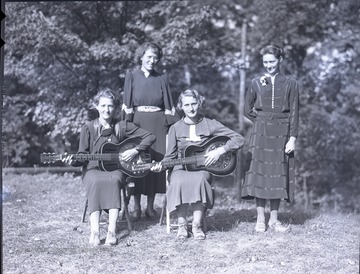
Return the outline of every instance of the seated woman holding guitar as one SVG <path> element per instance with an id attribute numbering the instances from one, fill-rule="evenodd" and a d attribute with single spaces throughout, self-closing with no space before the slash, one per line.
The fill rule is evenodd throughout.
<path id="1" fill-rule="evenodd" d="M 206 208 L 211 209 L 214 203 L 214 199 L 211 186 L 211 172 L 215 175 L 224 175 L 233 171 L 236 165 L 236 155 L 234 152 L 239 149 L 244 145 L 244 138 L 234 131 L 226 127 L 217 121 L 208 118 L 202 117 L 199 113 L 200 108 L 204 105 L 205 98 L 196 91 L 188 89 L 181 93 L 178 102 L 177 108 L 185 113 L 185 117 L 170 127 L 168 135 L 168 145 L 166 153 L 163 160 L 158 163 L 154 163 L 150 170 L 157 172 L 165 169 L 171 166 L 175 166 L 169 176 L 170 184 L 166 194 L 167 200 L 167 207 L 170 212 L 176 210 L 179 228 L 177 238 L 185 239 L 189 237 L 186 217 L 188 205 L 191 204 L 193 209 L 193 213 L 192 234 L 196 240 L 201 240 L 205 239 L 205 235 L 201 227 L 203 216 Z"/>
<path id="2" fill-rule="evenodd" d="M 121 205 L 120 189 L 125 182 L 126 176 L 124 173 L 131 175 L 126 169 L 135 158 L 137 163 L 142 152 L 153 144 L 156 137 L 147 131 L 136 126 L 132 123 L 124 121 L 117 122 L 114 117 L 117 109 L 120 105 L 120 101 L 111 90 L 106 89 L 99 92 L 94 98 L 93 103 L 93 107 L 98 111 L 99 117 L 96 119 L 86 123 L 81 129 L 78 154 L 66 156 L 63 161 L 74 166 L 84 166 L 83 180 L 86 188 L 86 196 L 88 200 L 88 207 L 90 214 L 90 223 L 91 233 L 89 241 L 90 245 L 100 245 L 99 224 L 101 210 L 107 210 L 109 213 L 109 220 L 108 231 L 105 243 L 107 245 L 113 245 L 117 244 L 116 231 L 116 223 Z"/>

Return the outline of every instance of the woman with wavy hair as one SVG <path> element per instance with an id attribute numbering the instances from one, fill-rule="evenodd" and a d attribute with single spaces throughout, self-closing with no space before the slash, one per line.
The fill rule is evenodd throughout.
<path id="1" fill-rule="evenodd" d="M 211 138 L 217 136 L 225 136 L 229 137 L 225 144 L 207 152 L 204 156 L 204 163 L 205 167 L 209 167 L 218 161 L 221 156 L 229 151 L 235 151 L 241 148 L 244 143 L 244 138 L 236 132 L 226 127 L 216 120 L 204 117 L 199 113 L 205 102 L 205 98 L 195 90 L 188 89 L 180 94 L 177 107 L 184 112 L 185 116 L 169 128 L 168 147 L 164 158 L 161 162 L 184 158 L 184 149 L 190 145 L 194 145 L 201 146 Z M 205 239 L 205 235 L 202 229 L 202 222 L 205 210 L 213 208 L 214 200 L 211 184 L 212 175 L 207 170 L 188 171 L 181 165 L 177 165 L 171 171 L 169 177 L 170 184 L 166 194 L 167 202 L 167 207 L 170 212 L 176 211 L 178 219 L 179 231 L 178 229 L 177 238 L 185 239 L 189 237 L 187 220 L 186 218 L 188 206 L 191 205 L 193 211 L 192 234 L 196 240 L 201 240 Z M 159 171 L 166 168 L 160 163 L 152 169 L 154 171 Z"/>
<path id="2" fill-rule="evenodd" d="M 167 77 L 167 75 L 157 72 L 155 68 L 163 55 L 162 49 L 155 43 L 146 42 L 138 48 L 135 54 L 135 61 L 140 64 L 141 68 L 130 71 L 126 74 L 124 86 L 124 102 L 123 107 L 126 119 L 132 121 L 138 126 L 147 130 L 156 136 L 156 141 L 152 146 L 149 151 L 152 157 L 155 161 L 159 161 L 163 158 L 166 147 L 166 135 L 170 125 L 176 121 L 175 109 L 173 102 Z M 165 171 L 157 174 L 150 173 L 144 178 L 134 180 L 135 182 L 134 207 L 133 220 L 138 220 L 141 216 L 141 194 L 147 195 L 147 206 L 145 212 L 145 216 L 151 219 L 156 218 L 157 214 L 154 208 L 154 202 L 156 193 L 165 193 L 166 189 L 166 184 Z"/>

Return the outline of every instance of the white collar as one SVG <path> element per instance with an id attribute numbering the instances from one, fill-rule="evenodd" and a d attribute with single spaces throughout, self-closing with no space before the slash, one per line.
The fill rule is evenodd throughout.
<path id="1" fill-rule="evenodd" d="M 148 78 L 150 74 L 150 72 L 148 70 L 141 68 L 141 72 L 142 70 L 146 78 Z"/>

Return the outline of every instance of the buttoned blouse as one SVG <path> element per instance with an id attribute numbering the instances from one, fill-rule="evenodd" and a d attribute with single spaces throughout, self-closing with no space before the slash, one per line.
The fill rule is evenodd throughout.
<path id="1" fill-rule="evenodd" d="M 257 77 L 252 80 L 245 97 L 245 116 L 251 120 L 256 119 L 258 111 L 277 113 L 289 113 L 290 129 L 290 136 L 297 137 L 298 133 L 299 113 L 299 86 L 297 80 L 279 73 L 274 79 L 273 84 L 270 77 L 266 77 L 266 84 L 262 84 L 260 80 L 261 77 Z"/>

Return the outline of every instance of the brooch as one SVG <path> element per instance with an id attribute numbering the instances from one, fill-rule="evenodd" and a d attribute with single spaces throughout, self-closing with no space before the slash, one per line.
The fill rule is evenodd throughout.
<path id="1" fill-rule="evenodd" d="M 260 82 L 262 86 L 266 86 L 268 83 L 266 76 L 265 75 L 261 77 L 260 78 Z"/>

